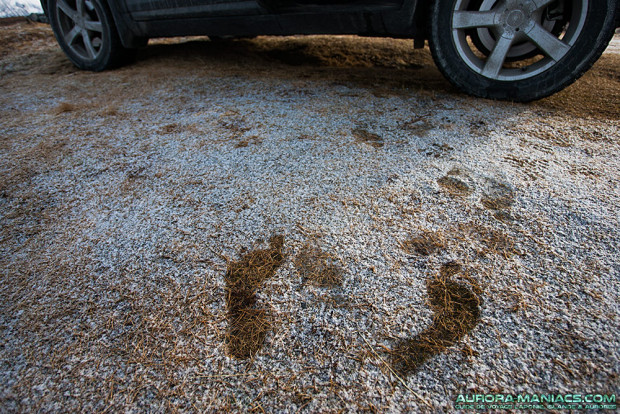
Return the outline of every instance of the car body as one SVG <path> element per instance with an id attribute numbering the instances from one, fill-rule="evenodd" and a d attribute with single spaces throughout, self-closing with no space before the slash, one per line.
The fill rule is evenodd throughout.
<path id="1" fill-rule="evenodd" d="M 196 1 L 188 0 L 157 1 L 141 0 L 119 0 L 106 3 L 112 14 L 123 45 L 128 48 L 143 46 L 145 38 L 199 35 L 214 36 L 238 36 L 316 34 L 351 34 L 408 38 L 425 38 L 428 4 L 420 5 L 419 0 L 380 0 L 364 2 L 345 0 L 340 3 L 317 0 L 299 2 L 259 0 L 233 0 L 229 1 L 213 0 Z M 47 0 L 41 0 L 47 15 L 48 8 Z"/>
<path id="2" fill-rule="evenodd" d="M 74 64 L 83 69 L 102 70 L 122 63 L 132 50 L 147 44 L 148 38 L 196 35 L 205 35 L 213 37 L 271 35 L 348 34 L 414 39 L 416 47 L 421 47 L 428 40 L 436 62 L 443 73 L 451 82 L 468 93 L 483 97 L 524 101 L 541 98 L 562 89 L 579 77 L 596 61 L 609 41 L 618 22 L 620 0 L 289 0 L 41 0 L 60 44 Z"/>

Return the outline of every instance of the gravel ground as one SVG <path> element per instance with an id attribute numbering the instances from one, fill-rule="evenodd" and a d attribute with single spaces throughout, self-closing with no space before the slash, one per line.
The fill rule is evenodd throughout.
<path id="1" fill-rule="evenodd" d="M 290 37 L 214 42 L 199 38 L 154 41 L 131 66 L 98 74 L 76 71 L 58 50 L 48 26 L 16 21 L 0 29 L 0 411 L 181 411 L 356 412 L 453 411 L 458 393 L 619 393 L 620 353 L 619 321 L 620 231 L 620 57 L 612 48 L 580 81 L 556 96 L 528 105 L 484 101 L 459 94 L 440 76 L 427 50 L 413 50 L 407 41 L 350 37 Z"/>

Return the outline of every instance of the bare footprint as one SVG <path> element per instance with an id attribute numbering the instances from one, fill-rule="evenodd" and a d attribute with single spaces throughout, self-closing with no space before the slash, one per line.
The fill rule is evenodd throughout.
<path id="1" fill-rule="evenodd" d="M 508 184 L 492 179 L 487 179 L 484 191 L 481 200 L 482 205 L 487 209 L 493 211 L 497 214 L 507 214 L 514 203 L 515 199 L 514 191 Z"/>
<path id="2" fill-rule="evenodd" d="M 364 129 L 358 128 L 352 130 L 352 133 L 355 138 L 356 142 L 360 142 L 371 146 L 375 148 L 380 148 L 384 146 L 384 141 L 382 137 L 376 134 L 370 132 Z"/>
<path id="3" fill-rule="evenodd" d="M 455 344 L 476 326 L 480 318 L 480 308 L 481 300 L 474 292 L 464 285 L 451 280 L 451 277 L 461 271 L 461 266 L 453 261 L 443 265 L 438 275 L 427 281 L 427 289 L 430 299 L 430 304 L 434 312 L 432 326 L 413 338 L 402 341 L 392 352 L 392 363 L 395 370 L 405 376 L 415 373 L 428 359 L 444 351 L 449 347 Z"/>
<path id="4" fill-rule="evenodd" d="M 420 234 L 406 241 L 402 242 L 402 249 L 408 254 L 414 254 L 424 256 L 428 256 L 436 253 L 445 247 L 445 241 L 443 235 L 438 232 L 425 231 Z"/>
<path id="5" fill-rule="evenodd" d="M 229 353 L 236 358 L 243 359 L 252 357 L 262 347 L 264 340 L 272 325 L 271 312 L 267 309 L 258 307 L 256 293 L 265 280 L 272 277 L 285 259 L 282 253 L 284 241 L 284 236 L 279 235 L 271 238 L 269 248 L 250 252 L 242 256 L 240 260 L 229 263 L 225 277 L 226 285 L 226 300 L 229 323 L 229 331 L 227 341 Z"/>
<path id="6" fill-rule="evenodd" d="M 453 168 L 444 176 L 438 179 L 437 182 L 445 191 L 454 196 L 467 196 L 473 192 L 473 184 L 471 178 L 462 170 L 458 168 Z"/>
<path id="7" fill-rule="evenodd" d="M 328 253 L 321 250 L 316 246 L 310 244 L 306 244 L 296 258 L 295 263 L 297 269 L 304 281 L 319 287 L 327 287 L 334 288 L 343 284 L 343 270 L 335 262 L 334 258 Z"/>

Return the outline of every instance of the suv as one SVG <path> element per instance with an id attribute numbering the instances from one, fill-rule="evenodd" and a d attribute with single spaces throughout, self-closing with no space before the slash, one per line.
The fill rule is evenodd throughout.
<path id="1" fill-rule="evenodd" d="M 550 95 L 568 86 L 590 68 L 603 52 L 613 35 L 620 18 L 620 0 L 274 0 L 41 0 L 58 42 L 70 60 L 81 69 L 99 71 L 122 64 L 151 37 L 206 35 L 214 37 L 236 36 L 312 34 L 351 34 L 414 39 L 414 45 L 421 48 L 427 39 L 435 62 L 446 78 L 461 90 L 479 97 L 517 101 L 530 101 Z"/>

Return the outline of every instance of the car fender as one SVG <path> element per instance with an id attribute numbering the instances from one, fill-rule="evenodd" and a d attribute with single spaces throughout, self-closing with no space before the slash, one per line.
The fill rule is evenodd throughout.
<path id="1" fill-rule="evenodd" d="M 100 0 L 110 10 L 117 31 L 122 43 L 125 48 L 135 48 L 145 46 L 147 42 L 143 25 L 133 20 L 127 10 L 124 2 L 115 0 Z M 45 15 L 49 18 L 48 10 L 49 10 L 48 0 L 41 0 L 41 5 Z"/>
<path id="2" fill-rule="evenodd" d="M 125 48 L 135 48 L 145 46 L 148 40 L 145 36 L 145 30 L 142 23 L 133 20 L 127 9 L 124 1 L 120 0 L 100 0 L 107 5 L 113 17 L 115 25 L 122 43 Z"/>

